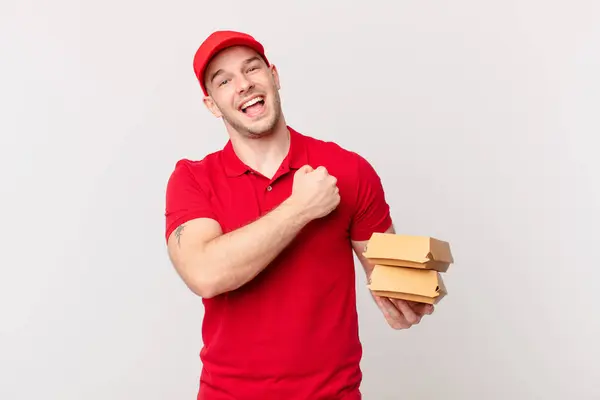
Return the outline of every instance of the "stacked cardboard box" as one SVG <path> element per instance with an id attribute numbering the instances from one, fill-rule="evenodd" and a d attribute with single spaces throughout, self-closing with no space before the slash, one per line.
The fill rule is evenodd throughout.
<path id="1" fill-rule="evenodd" d="M 454 262 L 449 243 L 430 237 L 383 233 L 374 233 L 368 242 L 363 255 L 375 265 L 369 280 L 369 289 L 375 294 L 381 296 L 431 304 L 437 304 L 447 293 L 441 274 L 447 272 L 450 265 Z"/>

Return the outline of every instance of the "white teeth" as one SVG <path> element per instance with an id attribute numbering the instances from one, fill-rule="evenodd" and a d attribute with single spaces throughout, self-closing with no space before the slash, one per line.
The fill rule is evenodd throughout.
<path id="1" fill-rule="evenodd" d="M 258 102 L 263 100 L 263 98 L 261 97 L 257 97 L 253 99 L 248 101 L 249 102 L 244 103 L 241 107 L 242 110 L 248 107 L 257 103 Z"/>

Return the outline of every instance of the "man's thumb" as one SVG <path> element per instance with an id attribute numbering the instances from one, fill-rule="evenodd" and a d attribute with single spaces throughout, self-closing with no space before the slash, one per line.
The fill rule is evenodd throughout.
<path id="1" fill-rule="evenodd" d="M 300 169 L 299 167 L 299 172 L 300 172 L 305 174 L 313 171 L 315 170 L 309 165 L 303 165 Z"/>

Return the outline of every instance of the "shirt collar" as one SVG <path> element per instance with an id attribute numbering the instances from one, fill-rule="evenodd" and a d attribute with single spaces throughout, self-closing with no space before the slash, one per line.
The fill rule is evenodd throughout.
<path id="1" fill-rule="evenodd" d="M 281 165 L 290 169 L 298 169 L 302 166 L 308 163 L 308 158 L 306 146 L 303 135 L 299 133 L 292 128 L 287 126 L 290 136 L 290 147 L 287 155 Z M 243 162 L 236 154 L 231 141 L 229 139 L 222 151 L 222 159 L 226 174 L 231 177 L 240 176 L 252 170 L 252 169 Z"/>

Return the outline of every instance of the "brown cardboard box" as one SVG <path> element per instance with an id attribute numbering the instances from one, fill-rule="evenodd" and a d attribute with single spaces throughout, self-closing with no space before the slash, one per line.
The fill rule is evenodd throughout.
<path id="1" fill-rule="evenodd" d="M 440 272 L 447 272 L 450 265 L 454 262 L 449 243 L 434 238 L 422 236 L 415 236 L 386 233 L 374 233 L 368 242 L 365 251 L 363 255 L 374 264 L 433 270 Z"/>
<path id="2" fill-rule="evenodd" d="M 375 295 L 423 303 L 436 304 L 447 294 L 446 288 L 439 272 L 431 270 L 392 266 L 376 265 L 371 274 L 369 288 Z"/>
<path id="3" fill-rule="evenodd" d="M 381 296 L 431 304 L 437 304 L 447 293 L 441 274 L 446 272 L 454 261 L 449 243 L 431 237 L 384 233 L 374 233 L 368 242 L 363 254 L 375 267 L 371 274 L 368 287 L 375 294 Z"/>

